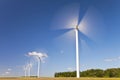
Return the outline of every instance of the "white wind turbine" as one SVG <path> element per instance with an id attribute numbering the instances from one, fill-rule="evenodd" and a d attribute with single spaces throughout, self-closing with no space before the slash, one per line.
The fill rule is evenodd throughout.
<path id="1" fill-rule="evenodd" d="M 30 77 L 31 75 L 30 76 L 32 65 L 34 64 L 30 63 L 27 63 L 27 64 L 23 66 L 24 74 L 25 77 L 28 76 Z"/>
<path id="2" fill-rule="evenodd" d="M 78 6 L 77 6 L 77 12 L 76 12 L 76 6 L 71 8 L 72 9 L 72 11 L 68 11 L 67 9 L 65 9 L 66 12 L 69 13 L 67 14 L 64 12 L 64 10 L 63 10 L 63 15 L 65 15 L 65 16 L 62 16 L 63 18 L 62 19 L 60 18 L 60 20 L 63 20 L 63 21 L 60 21 L 58 19 L 55 21 L 56 22 L 55 25 L 58 25 L 59 26 L 59 24 L 56 24 L 56 23 L 63 22 L 64 24 L 63 25 L 61 25 L 61 23 L 60 23 L 60 27 L 58 27 L 57 28 L 55 27 L 55 29 L 67 30 L 68 31 L 67 33 L 71 36 L 72 35 L 72 37 L 74 32 L 73 31 L 75 31 L 75 36 L 76 38 L 75 39 L 76 39 L 76 74 L 77 74 L 77 78 L 79 78 L 80 77 L 80 69 L 79 68 L 81 67 L 79 66 L 79 40 L 78 40 L 79 38 L 78 37 L 79 36 L 78 33 L 80 29 L 79 29 L 79 24 L 78 24 L 78 14 L 79 14 Z M 72 20 L 71 19 L 67 19 L 68 16 L 68 14 L 74 15 L 74 17 L 73 16 L 71 16 L 72 17 Z M 65 24 L 66 21 L 68 21 L 68 24 Z M 62 37 L 67 34 L 66 33 L 64 35 L 62 35 Z M 71 12 L 73 13 L 71 14 Z M 56 22 L 58 20 L 58 22 Z M 74 14 L 75 11 L 75 14 Z M 76 15 L 77 15 L 77 18 Z M 78 13 L 76 14 L 76 13 Z M 61 27 L 61 26 L 63 26 Z M 68 6 L 69 7 L 69 6 Z M 74 18 L 74 19 L 73 19 Z M 69 21 L 68 20 L 69 20 Z M 61 36 L 60 37 L 61 37 Z"/>
<path id="3" fill-rule="evenodd" d="M 23 66 L 24 74 L 25 78 L 27 75 L 27 66 L 25 66 L 27 65 Z"/>
<path id="4" fill-rule="evenodd" d="M 29 52 L 28 55 L 31 56 L 35 56 L 38 60 L 38 65 L 37 76 L 39 79 L 40 75 L 40 66 L 43 59 L 44 58 L 48 57 L 47 54 L 43 53 L 35 52 Z"/>
<path id="5" fill-rule="evenodd" d="M 30 78 L 31 74 L 32 63 L 28 63 L 27 65 L 28 71 L 28 75 Z"/>
<path id="6" fill-rule="evenodd" d="M 100 24 L 101 21 L 97 19 L 102 19 L 99 16 L 98 14 L 98 16 L 93 13 L 95 11 L 90 11 L 92 10 L 91 8 L 84 12 L 84 15 L 80 16 L 81 17 L 79 20 L 79 5 L 75 6 L 77 5 L 75 4 L 76 5 L 68 6 L 61 11 L 59 13 L 53 24 L 54 28 L 54 29 L 58 29 L 59 31 L 59 29 L 67 31 L 69 31 L 59 37 L 60 40 L 60 38 L 62 39 L 66 38 L 66 35 L 71 37 L 75 36 L 76 46 L 76 75 L 78 79 L 80 76 L 80 69 L 79 54 L 80 54 L 79 51 L 79 39 L 84 38 L 87 39 L 84 41 L 88 42 L 89 39 L 91 41 L 90 37 L 91 38 L 93 39 L 95 37 L 93 37 L 96 33 L 93 32 L 99 31 L 97 32 L 101 31 L 102 28 L 98 30 L 98 28 L 97 30 L 98 26 L 100 27 L 104 25 L 101 22 Z M 79 38 L 79 33 L 81 37 Z M 91 35 L 89 32 L 91 32 L 92 31 Z M 95 27 L 92 26 L 97 26 Z M 56 26 L 57 24 L 57 28 Z M 95 34 L 92 34 L 93 33 Z"/>

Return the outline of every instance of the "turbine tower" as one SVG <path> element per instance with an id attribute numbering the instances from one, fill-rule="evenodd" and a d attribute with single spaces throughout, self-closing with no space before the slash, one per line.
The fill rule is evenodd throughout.
<path id="1" fill-rule="evenodd" d="M 40 67 L 41 63 L 41 59 L 38 55 L 38 70 L 37 75 L 39 79 L 40 76 Z"/>
<path id="2" fill-rule="evenodd" d="M 40 68 L 43 57 L 44 58 L 48 57 L 47 54 L 42 53 L 44 54 L 41 53 L 39 53 L 35 56 L 38 57 L 38 70 L 37 75 L 39 79 L 40 75 Z"/>
<path id="3" fill-rule="evenodd" d="M 27 65 L 23 66 L 24 72 L 24 77 L 28 76 L 27 75 L 27 66 L 25 66 Z"/>
<path id="4" fill-rule="evenodd" d="M 79 64 L 79 48 L 78 37 L 78 33 L 79 29 L 77 24 L 75 31 L 76 33 L 76 74 L 78 79 L 80 76 L 79 67 L 80 69 Z"/>

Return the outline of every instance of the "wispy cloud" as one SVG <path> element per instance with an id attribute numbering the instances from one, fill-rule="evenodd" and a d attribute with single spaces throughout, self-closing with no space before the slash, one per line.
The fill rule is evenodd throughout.
<path id="1" fill-rule="evenodd" d="M 107 62 L 112 62 L 120 60 L 120 57 L 115 57 L 117 58 L 109 58 L 103 60 Z"/>
<path id="2" fill-rule="evenodd" d="M 11 71 L 13 69 L 9 68 L 8 67 L 8 71 Z"/>
<path id="3" fill-rule="evenodd" d="M 120 56 L 117 58 L 120 59 Z"/>
<path id="4" fill-rule="evenodd" d="M 66 69 L 69 71 L 73 71 L 73 68 L 69 67 Z"/>
<path id="5" fill-rule="evenodd" d="M 9 69 L 5 69 L 7 70 L 3 72 L 2 75 L 2 76 L 6 76 L 7 74 L 7 76 L 11 74 L 12 69 L 11 68 L 7 68 Z"/>
<path id="6" fill-rule="evenodd" d="M 10 74 L 10 72 L 6 71 L 5 74 Z"/>
<path id="7" fill-rule="evenodd" d="M 12 72 L 9 71 L 7 71 L 5 72 L 0 75 L 5 76 L 7 75 L 7 76 Z"/>
<path id="8" fill-rule="evenodd" d="M 3 73 L 0 75 L 4 76 L 6 74 Z"/>
<path id="9" fill-rule="evenodd" d="M 109 62 L 116 61 L 118 59 L 106 59 L 103 61 Z"/>

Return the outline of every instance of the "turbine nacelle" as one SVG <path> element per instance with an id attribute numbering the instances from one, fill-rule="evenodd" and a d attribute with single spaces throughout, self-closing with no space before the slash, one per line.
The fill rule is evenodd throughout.
<path id="1" fill-rule="evenodd" d="M 77 24 L 75 29 L 78 30 L 79 30 L 79 26 Z"/>

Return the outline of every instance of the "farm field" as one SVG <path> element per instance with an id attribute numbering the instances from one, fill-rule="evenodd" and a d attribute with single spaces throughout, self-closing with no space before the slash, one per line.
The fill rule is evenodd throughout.
<path id="1" fill-rule="evenodd" d="M 79 78 L 81 79 L 73 78 L 38 78 L 40 79 L 36 78 L 0 78 L 0 80 L 120 80 L 120 78 Z"/>

